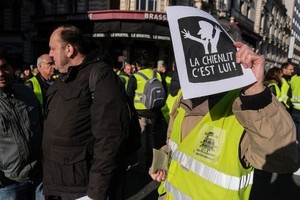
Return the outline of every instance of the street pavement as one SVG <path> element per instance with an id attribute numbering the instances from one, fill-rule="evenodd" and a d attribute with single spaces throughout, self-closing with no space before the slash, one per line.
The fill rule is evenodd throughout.
<path id="1" fill-rule="evenodd" d="M 157 188 L 159 185 L 159 183 L 151 179 L 146 170 L 135 168 L 133 168 L 127 171 L 127 179 L 126 177 L 127 183 L 126 181 L 125 196 L 126 200 L 154 200 L 158 198 Z"/>

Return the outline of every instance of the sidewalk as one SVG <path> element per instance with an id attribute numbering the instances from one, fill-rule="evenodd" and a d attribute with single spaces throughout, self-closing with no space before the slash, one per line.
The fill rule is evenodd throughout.
<path id="1" fill-rule="evenodd" d="M 147 171 L 133 168 L 128 171 L 127 172 L 127 181 L 125 191 L 125 199 L 128 200 L 156 200 L 158 196 L 157 193 L 157 188 L 160 184 L 155 181 L 154 182 L 148 174 Z"/>

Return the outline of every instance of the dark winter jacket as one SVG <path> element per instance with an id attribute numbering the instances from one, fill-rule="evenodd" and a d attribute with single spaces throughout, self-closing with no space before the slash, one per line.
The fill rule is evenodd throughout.
<path id="1" fill-rule="evenodd" d="M 72 199 L 78 198 L 87 195 L 91 198 L 99 200 L 106 199 L 111 193 L 115 192 L 112 186 L 116 186 L 118 181 L 122 179 L 122 175 L 125 171 L 125 161 L 124 140 L 125 140 L 128 118 L 128 111 L 126 101 L 124 97 L 121 93 L 116 81 L 117 76 L 110 67 L 104 68 L 99 75 L 95 90 L 94 98 L 92 102 L 89 87 L 89 81 L 90 72 L 93 66 L 99 64 L 99 55 L 87 57 L 80 65 L 70 67 L 68 73 L 61 75 L 49 89 L 47 92 L 47 100 L 45 112 L 43 145 L 44 161 L 44 193 L 47 195 L 54 195 Z"/>
<path id="2" fill-rule="evenodd" d="M 0 186 L 4 186 L 12 180 L 19 182 L 30 180 L 37 178 L 41 179 L 37 174 L 41 175 L 41 157 L 42 153 L 41 148 L 42 137 L 41 126 L 41 111 L 40 106 L 36 97 L 30 88 L 22 84 L 23 85 L 15 85 L 13 89 L 8 93 L 0 92 L 0 168 Z"/>

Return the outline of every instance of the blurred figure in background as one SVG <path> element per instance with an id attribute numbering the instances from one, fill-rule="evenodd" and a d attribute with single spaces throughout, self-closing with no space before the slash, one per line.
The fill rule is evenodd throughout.
<path id="1" fill-rule="evenodd" d="M 36 76 L 39 72 L 38 67 L 37 66 L 32 64 L 31 66 L 30 64 L 31 73 L 32 71 L 33 76 Z"/>
<path id="2" fill-rule="evenodd" d="M 292 76 L 294 72 L 294 67 L 291 63 L 287 62 L 281 65 L 282 78 L 281 95 L 281 99 L 283 103 L 284 103 L 287 109 L 289 109 L 291 108 L 291 104 L 290 99 L 292 94 L 291 93 L 290 83 L 289 83 Z"/>
<path id="3" fill-rule="evenodd" d="M 21 76 L 22 81 L 23 79 L 23 83 L 24 83 L 34 76 L 32 73 L 31 69 L 29 68 L 31 67 L 24 67 L 23 72 Z"/>
<path id="4" fill-rule="evenodd" d="M 268 87 L 277 99 L 281 102 L 282 102 L 281 93 L 282 80 L 282 76 L 281 69 L 276 67 L 272 67 L 274 68 L 269 69 L 265 76 L 264 83 L 264 85 Z"/>
<path id="5" fill-rule="evenodd" d="M 290 83 L 292 96 L 291 99 L 292 107 L 291 112 L 290 112 L 296 126 L 297 134 L 297 139 L 299 143 L 300 141 L 300 71 L 298 70 L 295 75 L 291 77 Z"/>

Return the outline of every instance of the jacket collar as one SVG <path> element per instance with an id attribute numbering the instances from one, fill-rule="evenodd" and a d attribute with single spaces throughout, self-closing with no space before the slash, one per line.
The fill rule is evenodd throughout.
<path id="1" fill-rule="evenodd" d="M 102 53 L 98 50 L 96 49 L 86 56 L 81 64 L 75 66 L 71 66 L 68 68 L 68 72 L 64 74 L 62 74 L 62 80 L 63 82 L 67 82 L 73 80 L 81 69 L 85 68 L 87 65 L 95 63 L 101 61 L 101 59 Z"/>

